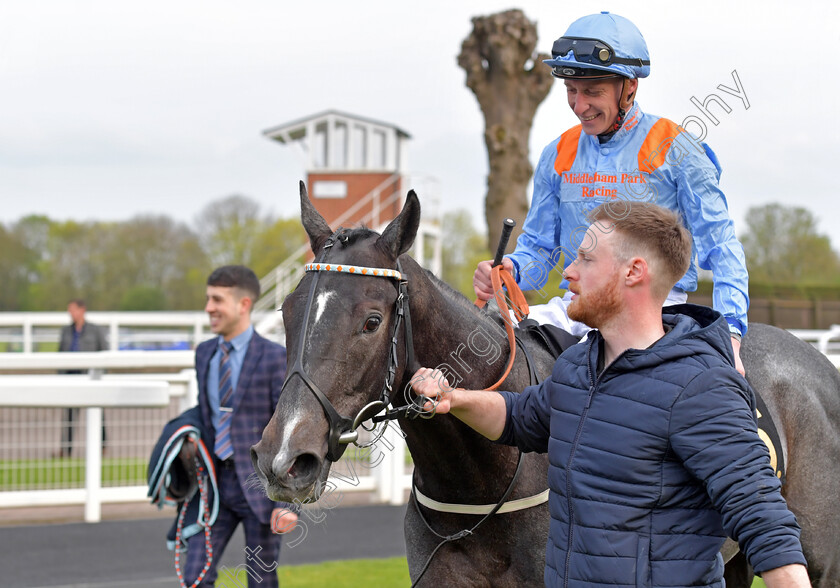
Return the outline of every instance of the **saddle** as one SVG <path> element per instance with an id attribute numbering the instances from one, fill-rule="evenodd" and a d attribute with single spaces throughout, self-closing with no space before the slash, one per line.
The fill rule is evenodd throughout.
<path id="1" fill-rule="evenodd" d="M 569 347 L 579 342 L 579 338 L 564 330 L 559 327 L 548 324 L 540 324 L 534 319 L 527 318 L 517 323 L 521 332 L 532 334 L 542 345 L 546 349 L 556 358 Z"/>

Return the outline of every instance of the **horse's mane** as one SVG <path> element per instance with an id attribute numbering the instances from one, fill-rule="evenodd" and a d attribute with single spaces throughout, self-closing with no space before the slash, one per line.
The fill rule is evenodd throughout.
<path id="1" fill-rule="evenodd" d="M 379 233 L 362 224 L 353 228 L 340 227 L 334 231 L 339 243 L 346 247 L 354 244 L 354 243 L 370 236 L 379 236 Z"/>
<path id="2" fill-rule="evenodd" d="M 441 279 L 429 270 L 419 266 L 426 276 L 445 298 L 468 313 L 472 314 L 477 320 L 490 322 L 500 327 L 504 328 L 504 324 L 502 319 L 498 312 L 484 312 L 465 296 L 446 282 Z"/>
<path id="3" fill-rule="evenodd" d="M 421 268 L 429 280 L 451 301 L 464 307 L 468 307 L 474 311 L 478 308 L 464 296 L 461 292 L 456 290 L 446 282 L 438 277 L 431 271 L 421 266 Z"/>

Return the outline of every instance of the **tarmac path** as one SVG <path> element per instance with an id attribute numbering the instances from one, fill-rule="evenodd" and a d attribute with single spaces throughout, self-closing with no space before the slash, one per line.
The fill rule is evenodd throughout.
<path id="1" fill-rule="evenodd" d="M 165 536 L 175 516 L 172 508 L 173 518 L 162 518 L 131 520 L 109 520 L 94 524 L 78 523 L 0 526 L 0 585 L 7 588 L 177 588 L 178 584 L 174 569 L 174 554 L 166 549 Z M 306 518 L 308 533 L 293 547 L 284 539 L 280 560 L 280 565 L 289 565 L 358 558 L 379 558 L 405 556 L 403 522 L 406 506 L 376 506 L 344 506 L 320 512 L 316 522 Z M 240 526 L 227 548 L 219 565 L 233 568 L 245 562 L 243 537 Z"/>

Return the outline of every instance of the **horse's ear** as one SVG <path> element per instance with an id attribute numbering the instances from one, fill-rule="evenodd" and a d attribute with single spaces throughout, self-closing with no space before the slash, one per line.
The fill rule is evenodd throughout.
<path id="1" fill-rule="evenodd" d="M 320 245 L 333 233 L 325 220 L 318 212 L 312 204 L 308 196 L 305 183 L 300 180 L 300 192 L 301 218 L 303 226 L 310 239 L 310 243 L 313 251 L 316 255 Z"/>
<path id="2" fill-rule="evenodd" d="M 404 207 L 400 213 L 386 228 L 377 241 L 377 245 L 383 248 L 396 259 L 410 248 L 414 241 L 420 223 L 420 204 L 414 190 L 410 190 L 407 195 Z"/>

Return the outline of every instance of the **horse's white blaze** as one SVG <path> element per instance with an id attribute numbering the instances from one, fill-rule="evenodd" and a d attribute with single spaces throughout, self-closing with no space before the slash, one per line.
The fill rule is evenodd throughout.
<path id="1" fill-rule="evenodd" d="M 298 424 L 301 419 L 301 415 L 296 412 L 287 420 L 284 426 L 283 435 L 280 445 L 276 454 L 272 461 L 272 469 L 279 475 L 284 475 L 286 472 L 278 472 L 277 469 L 288 463 L 289 455 L 289 446 L 291 437 Z"/>
<path id="2" fill-rule="evenodd" d="M 320 293 L 315 297 L 314 304 L 314 317 L 308 328 L 308 334 L 311 335 L 314 328 L 325 313 L 329 300 L 338 299 L 333 291 L 325 291 Z M 313 339 L 310 335 L 305 341 L 304 366 L 312 351 Z"/>
<path id="3" fill-rule="evenodd" d="M 316 311 L 314 321 L 316 323 L 319 321 L 323 314 L 326 307 L 327 302 L 334 294 L 334 292 L 329 291 L 323 292 L 317 295 L 315 303 L 316 305 Z"/>

